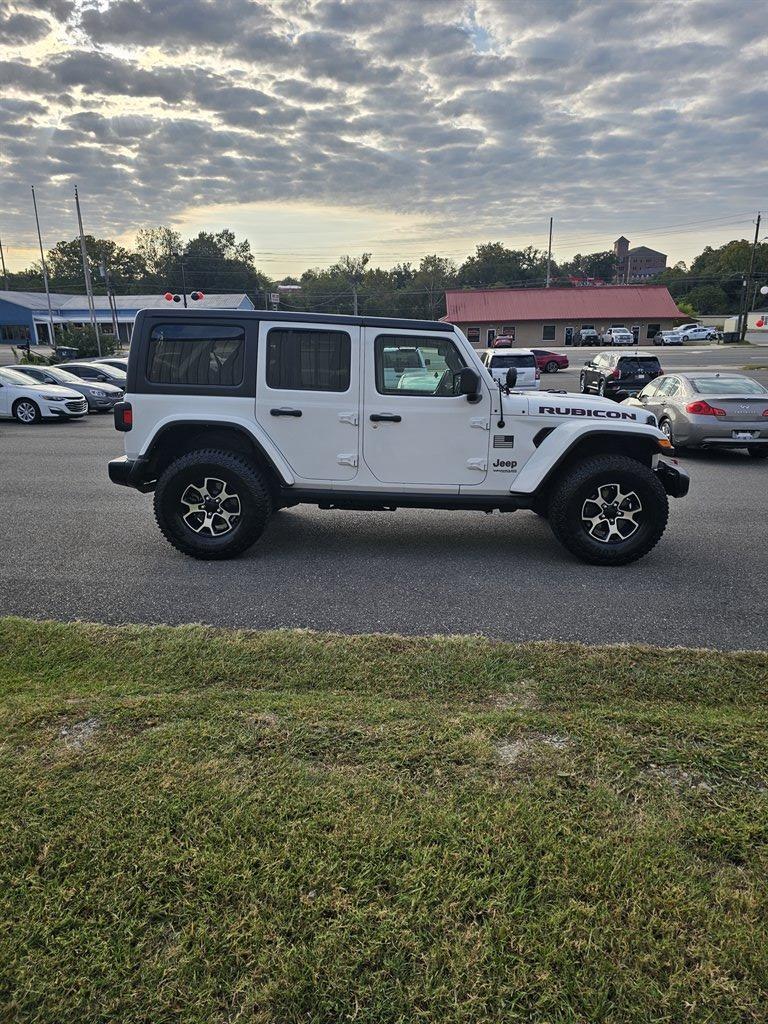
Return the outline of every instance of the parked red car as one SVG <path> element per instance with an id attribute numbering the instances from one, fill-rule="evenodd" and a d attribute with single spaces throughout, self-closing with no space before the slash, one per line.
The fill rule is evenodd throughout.
<path id="1" fill-rule="evenodd" d="M 566 369 L 570 366 L 567 356 L 546 350 L 533 348 L 531 350 L 535 357 L 538 367 L 542 372 L 549 373 L 553 373 L 560 369 Z"/>

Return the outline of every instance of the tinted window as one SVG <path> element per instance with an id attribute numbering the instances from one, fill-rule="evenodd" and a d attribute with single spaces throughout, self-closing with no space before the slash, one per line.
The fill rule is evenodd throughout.
<path id="1" fill-rule="evenodd" d="M 269 331 L 267 342 L 267 385 L 273 389 L 326 391 L 341 392 L 348 390 L 350 385 L 351 340 L 349 335 L 343 332 L 295 329 L 275 329 Z"/>
<path id="2" fill-rule="evenodd" d="M 764 395 L 768 393 L 764 387 L 756 381 L 750 378 L 738 376 L 722 376 L 718 377 L 693 377 L 689 379 L 694 389 L 700 394 L 745 395 Z"/>
<path id="3" fill-rule="evenodd" d="M 533 355 L 523 354 L 510 354 L 498 355 L 494 354 L 491 358 L 491 364 L 494 369 L 500 368 L 504 369 L 509 368 L 534 368 L 536 364 Z"/>
<path id="4" fill-rule="evenodd" d="M 618 360 L 621 371 L 625 373 L 644 372 L 654 372 L 658 373 L 661 369 L 659 361 L 656 357 L 622 357 Z"/>
<path id="5" fill-rule="evenodd" d="M 556 337 L 556 325 L 543 325 L 542 341 L 555 341 Z"/>
<path id="6" fill-rule="evenodd" d="M 150 337 L 147 365 L 147 380 L 159 384 L 201 386 L 234 387 L 242 383 L 245 340 L 243 329 L 239 326 L 168 323 L 154 327 Z M 119 370 L 109 366 L 104 370 L 113 378 L 125 379 Z"/>
<path id="7" fill-rule="evenodd" d="M 375 339 L 375 360 L 376 388 L 379 393 L 397 395 L 410 394 L 446 397 L 456 394 L 457 381 L 454 375 L 466 365 L 453 342 L 443 338 L 416 338 L 409 336 L 382 335 Z M 414 341 L 419 341 L 415 349 L 419 354 L 420 366 L 406 369 L 399 374 L 391 368 L 391 354 L 394 349 L 410 351 L 414 349 Z"/>
<path id="8" fill-rule="evenodd" d="M 657 333 L 659 333 L 661 329 L 661 325 L 658 323 L 649 323 L 647 326 L 647 339 L 653 339 Z"/>

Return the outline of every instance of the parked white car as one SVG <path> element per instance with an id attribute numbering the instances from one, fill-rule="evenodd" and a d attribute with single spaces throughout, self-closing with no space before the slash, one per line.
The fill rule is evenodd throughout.
<path id="1" fill-rule="evenodd" d="M 654 337 L 653 344 L 657 346 L 678 345 L 683 345 L 682 337 L 677 331 L 673 330 L 671 331 L 659 331 Z"/>
<path id="2" fill-rule="evenodd" d="M 517 373 L 516 391 L 523 390 L 536 390 L 540 388 L 540 373 L 534 352 L 530 349 L 517 348 L 513 350 L 492 348 L 483 351 L 480 355 L 481 360 L 488 370 L 495 381 L 506 382 L 507 369 L 514 368 Z"/>
<path id="3" fill-rule="evenodd" d="M 613 327 L 607 329 L 604 334 L 602 343 L 608 345 L 633 345 L 637 344 L 633 334 L 630 330 L 626 328 Z"/>
<path id="4" fill-rule="evenodd" d="M 676 328 L 674 333 L 679 335 L 683 344 L 689 341 L 709 341 L 716 340 L 718 333 L 715 328 L 695 323 L 689 323 Z"/>
<path id="5" fill-rule="evenodd" d="M 88 411 L 88 404 L 85 398 L 73 390 L 59 385 L 40 384 L 32 378 L 23 373 L 6 368 L 0 368 L 0 418 L 16 419 L 20 424 L 31 425 L 43 419 L 72 419 L 84 417 Z"/>

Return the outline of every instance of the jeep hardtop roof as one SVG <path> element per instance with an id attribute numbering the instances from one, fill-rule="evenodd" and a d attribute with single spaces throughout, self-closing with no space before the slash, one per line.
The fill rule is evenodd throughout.
<path id="1" fill-rule="evenodd" d="M 137 324 L 143 319 L 163 320 L 188 318 L 194 320 L 248 320 L 295 323 L 317 323 L 389 328 L 397 328 L 405 330 L 420 330 L 444 333 L 453 333 L 455 329 L 453 324 L 440 321 L 312 313 L 262 309 L 250 310 L 179 308 L 149 308 L 138 311 Z"/>

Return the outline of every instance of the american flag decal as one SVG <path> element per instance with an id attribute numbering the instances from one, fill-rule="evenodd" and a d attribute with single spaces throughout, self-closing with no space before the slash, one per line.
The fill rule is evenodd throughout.
<path id="1" fill-rule="evenodd" d="M 514 447 L 514 435 L 493 435 L 493 448 L 504 449 L 510 449 Z"/>

